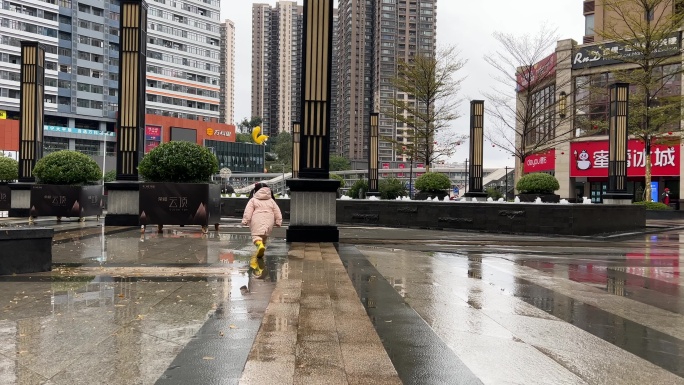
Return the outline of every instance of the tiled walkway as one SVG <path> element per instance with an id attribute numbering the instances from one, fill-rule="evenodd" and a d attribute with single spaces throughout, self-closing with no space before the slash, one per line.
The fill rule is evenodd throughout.
<path id="1" fill-rule="evenodd" d="M 370 322 L 333 244 L 292 244 L 266 311 L 262 325 L 257 335 L 240 382 L 242 384 L 402 384 L 373 326 Z"/>

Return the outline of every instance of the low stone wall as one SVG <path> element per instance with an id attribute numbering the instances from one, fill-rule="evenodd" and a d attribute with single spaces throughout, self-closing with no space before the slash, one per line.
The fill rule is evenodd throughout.
<path id="1" fill-rule="evenodd" d="M 591 235 L 640 230 L 646 227 L 646 210 L 642 207 L 634 205 L 576 204 L 531 204 L 472 202 L 446 202 L 371 200 L 337 200 L 337 224 L 343 224 L 432 229 L 448 229 L 501 233 L 568 235 Z M 222 217 L 241 217 L 248 200 L 244 198 L 223 198 L 222 203 Z M 286 199 L 276 199 L 285 219 L 289 219 L 290 201 Z"/>
<path id="2" fill-rule="evenodd" d="M 52 242 L 54 230 L 46 228 L 2 228 L 0 231 L 0 275 L 6 275 L 50 271 L 52 266 Z"/>
<path id="3" fill-rule="evenodd" d="M 684 220 L 684 211 L 676 210 L 646 210 L 646 219 L 653 220 Z"/>
<path id="4" fill-rule="evenodd" d="M 339 200 L 337 206 L 337 220 L 339 224 L 368 225 L 433 229 L 453 229 L 486 232 L 505 233 L 569 235 L 590 235 L 639 230 L 645 228 L 645 211 L 643 207 L 625 205 L 541 204 L 489 203 L 424 202 L 418 201 L 407 202 L 395 201 Z"/>
<path id="5" fill-rule="evenodd" d="M 221 198 L 221 217 L 235 217 L 240 218 L 243 216 L 244 210 L 248 202 L 249 198 Z M 277 199 L 275 200 L 279 207 L 283 216 L 283 219 L 288 220 L 290 219 L 290 199 Z"/>

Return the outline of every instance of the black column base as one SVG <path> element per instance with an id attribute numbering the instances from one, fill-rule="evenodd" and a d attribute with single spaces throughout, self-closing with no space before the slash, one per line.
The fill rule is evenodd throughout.
<path id="1" fill-rule="evenodd" d="M 483 192 L 467 192 L 462 196 L 465 197 L 483 198 L 487 198 L 487 193 Z"/>
<path id="2" fill-rule="evenodd" d="M 602 199 L 604 204 L 615 204 L 622 205 L 631 204 L 634 198 L 633 194 L 621 192 L 607 192 L 602 195 Z"/>
<path id="3" fill-rule="evenodd" d="M 8 217 L 15 218 L 28 218 L 30 215 L 30 209 L 28 208 L 11 208 L 8 212 Z"/>
<path id="4" fill-rule="evenodd" d="M 131 214 L 106 214 L 104 220 L 105 226 L 136 226 L 136 227 L 140 225 L 139 220 L 139 216 Z"/>
<path id="5" fill-rule="evenodd" d="M 380 198 L 381 194 L 380 192 L 366 192 L 366 198 L 375 197 Z"/>
<path id="6" fill-rule="evenodd" d="M 294 242 L 321 243 L 335 243 L 339 242 L 339 231 L 337 226 L 289 226 L 286 232 L 286 242 L 290 243 Z"/>

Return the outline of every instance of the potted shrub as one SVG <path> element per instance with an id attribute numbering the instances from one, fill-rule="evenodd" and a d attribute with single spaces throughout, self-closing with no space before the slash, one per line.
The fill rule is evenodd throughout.
<path id="1" fill-rule="evenodd" d="M 52 153 L 40 159 L 34 167 L 33 174 L 36 178 L 37 184 L 32 186 L 30 200 L 30 221 L 39 216 L 56 216 L 58 221 L 63 217 L 78 217 L 82 222 L 86 216 L 102 216 L 103 187 L 98 183 L 102 176 L 101 169 L 95 161 L 86 155 L 77 151 L 65 150 Z"/>
<path id="2" fill-rule="evenodd" d="M 363 179 L 359 179 L 352 185 L 347 194 L 350 197 L 356 199 L 365 199 L 365 195 L 368 190 L 368 181 Z"/>
<path id="3" fill-rule="evenodd" d="M 220 203 L 221 185 L 211 183 L 211 177 L 218 172 L 218 159 L 208 149 L 195 143 L 180 141 L 173 141 L 160 145 L 145 155 L 138 167 L 139 173 L 143 180 L 139 192 L 139 220 L 143 233 L 147 224 L 156 224 L 160 233 L 164 225 L 201 225 L 203 233 L 207 233 L 209 224 L 214 224 L 216 231 L 219 227 L 220 217 Z"/>
<path id="4" fill-rule="evenodd" d="M 436 172 L 428 172 L 418 177 L 415 183 L 415 188 L 419 191 L 414 198 L 417 200 L 423 200 L 436 197 L 441 200 L 446 196 L 448 196 L 448 190 L 451 186 L 451 180 L 444 174 Z"/>
<path id="5" fill-rule="evenodd" d="M 532 173 L 522 176 L 516 184 L 516 188 L 519 192 L 518 196 L 521 202 L 534 202 L 538 196 L 541 198 L 542 202 L 549 203 L 558 203 L 560 200 L 560 196 L 553 193 L 560 188 L 558 181 L 554 176 L 544 173 Z"/>
<path id="6" fill-rule="evenodd" d="M 395 200 L 396 198 L 406 196 L 407 192 L 405 185 L 399 179 L 395 178 L 387 178 L 379 181 L 378 189 L 379 189 L 381 199 Z"/>
<path id="7" fill-rule="evenodd" d="M 9 211 L 11 207 L 11 190 L 8 183 L 17 179 L 18 177 L 18 162 L 8 157 L 0 156 L 0 211 Z"/>

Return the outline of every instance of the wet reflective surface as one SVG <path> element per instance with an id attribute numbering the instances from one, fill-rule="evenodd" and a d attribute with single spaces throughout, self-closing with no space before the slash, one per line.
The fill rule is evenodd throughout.
<path id="1" fill-rule="evenodd" d="M 254 280 L 247 272 L 249 258 L 253 250 L 248 234 L 211 232 L 205 236 L 196 228 L 172 227 L 159 234 L 149 232 L 141 236 L 139 230 L 108 228 L 105 235 L 102 227 L 87 226 L 56 234 L 53 250 L 54 271 L 46 273 L 0 277 L 0 384 L 144 384 L 237 383 L 275 284 L 273 280 L 285 253 L 284 243 L 274 242 L 267 255 L 271 274 L 265 280 Z"/>
<path id="2" fill-rule="evenodd" d="M 341 244 L 286 244 L 280 232 L 267 247 L 267 279 L 255 281 L 246 272 L 253 248 L 247 230 L 230 224 L 204 236 L 194 227 L 168 227 L 160 234 L 124 228 L 102 228 L 96 223 L 66 223 L 55 235 L 53 272 L 0 277 L 0 384 L 331 384 L 397 384 L 427 384 L 684 384 L 684 324 L 681 265 L 683 258 L 684 231 L 677 230 L 618 238 L 559 238 L 354 227 L 341 228 Z"/>
<path id="3" fill-rule="evenodd" d="M 437 373 L 446 370 L 442 358 L 451 354 L 482 383 L 593 384 L 640 384 L 651 383 L 684 384 L 684 326 L 681 265 L 683 261 L 684 232 L 672 231 L 655 235 L 642 235 L 617 241 L 581 239 L 546 239 L 539 237 L 521 237 L 517 239 L 481 234 L 474 236 L 455 235 L 448 239 L 430 242 L 397 235 L 397 242 L 388 240 L 373 247 L 357 246 L 365 258 L 361 261 L 343 257 L 358 292 L 400 374 L 399 364 L 409 366 L 401 378 L 406 382 L 419 383 L 410 376 L 420 372 Z M 399 351 L 425 330 L 407 330 L 401 322 L 411 317 L 396 312 L 402 304 L 428 325 L 440 341 L 432 342 L 424 338 L 426 344 L 434 344 L 425 351 L 439 350 L 442 343 L 448 346 L 448 352 L 424 362 L 406 362 Z M 383 285 L 393 288 L 395 299 L 383 289 Z M 469 383 L 468 379 L 454 383 Z"/>

